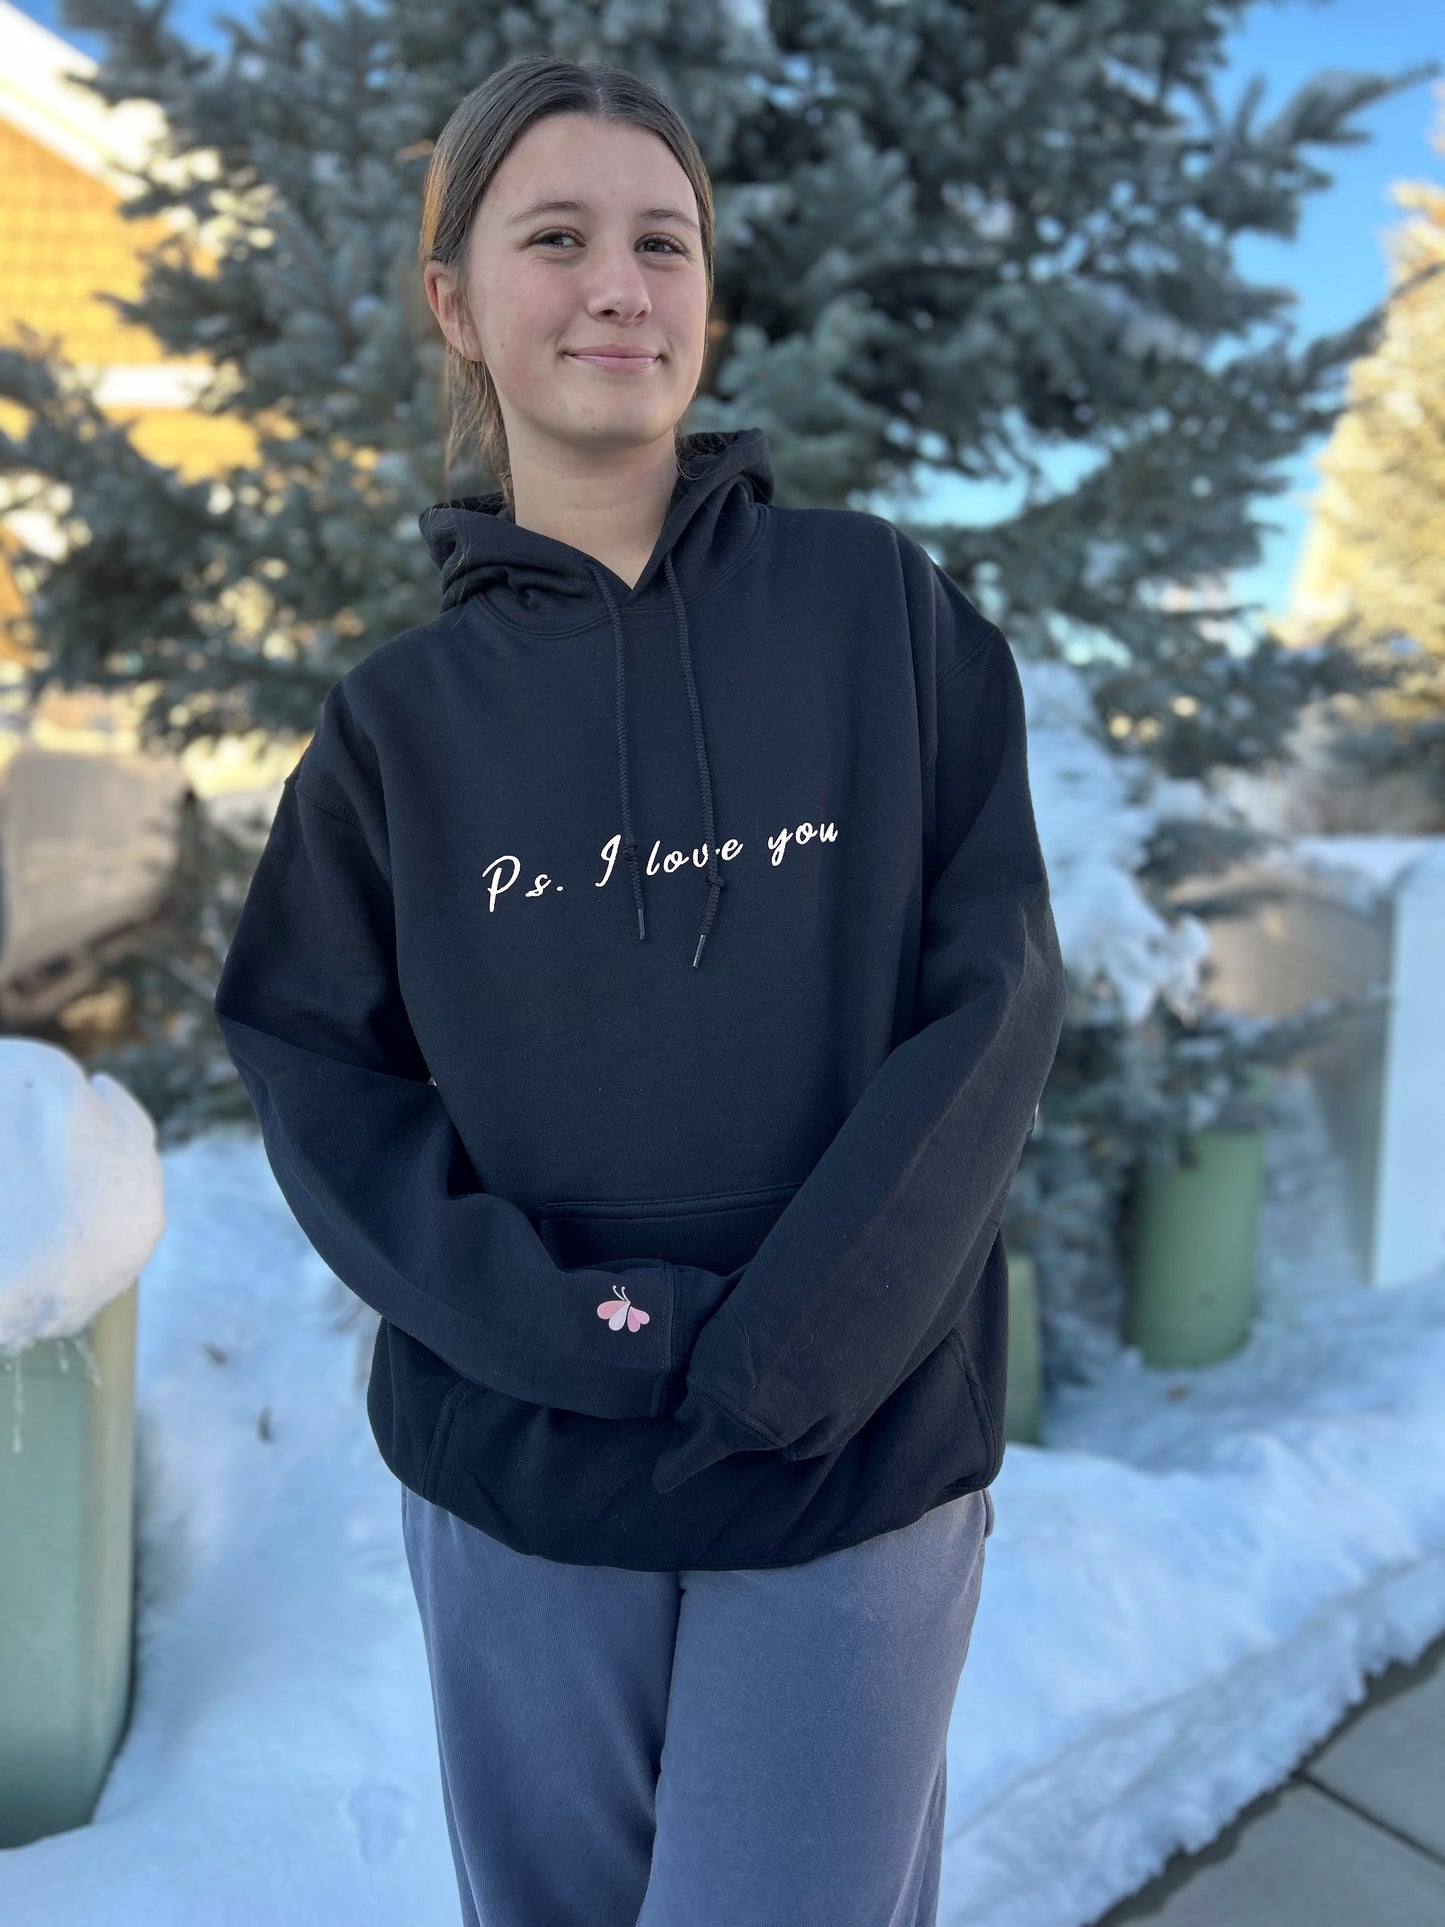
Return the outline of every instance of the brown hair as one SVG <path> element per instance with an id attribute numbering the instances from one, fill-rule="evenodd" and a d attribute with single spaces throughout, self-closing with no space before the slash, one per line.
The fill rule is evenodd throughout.
<path id="1" fill-rule="evenodd" d="M 422 266 L 435 259 L 454 273 L 465 311 L 466 252 L 473 218 L 485 191 L 516 141 L 533 122 L 555 114 L 576 113 L 648 129 L 665 141 L 689 179 L 696 199 L 710 310 L 714 285 L 714 212 L 710 181 L 699 149 L 684 124 L 657 89 L 626 70 L 598 63 L 578 64 L 545 54 L 522 57 L 497 70 L 460 100 L 435 142 L 424 184 L 418 255 Z M 496 477 L 509 511 L 514 508 L 505 428 L 494 385 L 485 364 L 460 354 L 447 342 L 446 392 L 450 421 L 444 461 L 447 490 L 454 456 L 470 447 L 478 450 Z M 679 431 L 675 440 L 680 463 L 691 439 Z"/>

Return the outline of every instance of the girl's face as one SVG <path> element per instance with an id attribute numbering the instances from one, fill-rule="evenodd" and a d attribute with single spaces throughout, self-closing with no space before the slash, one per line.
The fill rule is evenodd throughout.
<path id="1" fill-rule="evenodd" d="M 535 121 L 515 143 L 478 205 L 470 233 L 465 284 L 471 319 L 461 310 L 452 273 L 433 261 L 423 271 L 429 300 L 448 339 L 460 353 L 485 362 L 498 395 L 510 447 L 535 451 L 551 441 L 572 451 L 633 448 L 672 436 L 699 384 L 707 339 L 707 290 L 694 195 L 687 176 L 663 140 L 646 129 L 570 113 Z M 621 348 L 635 358 L 586 358 L 586 351 Z"/>

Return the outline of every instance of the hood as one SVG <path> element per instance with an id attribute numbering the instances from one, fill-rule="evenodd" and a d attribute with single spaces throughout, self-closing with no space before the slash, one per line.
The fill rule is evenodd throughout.
<path id="1" fill-rule="evenodd" d="M 622 817 L 622 848 L 628 862 L 641 941 L 646 935 L 644 894 L 633 827 L 627 760 L 624 610 L 653 608 L 661 599 L 671 608 L 691 714 L 707 859 L 707 895 L 693 968 L 698 968 L 724 883 L 718 863 L 706 735 L 688 644 L 686 600 L 744 554 L 757 535 L 758 511 L 772 500 L 773 472 L 768 439 L 760 428 L 697 434 L 689 438 L 667 513 L 650 557 L 634 586 L 575 546 L 514 524 L 500 491 L 442 502 L 422 511 L 418 526 L 442 577 L 441 611 L 480 598 L 499 620 L 543 639 L 570 635 L 606 620 L 613 636 L 616 667 L 616 749 Z"/>

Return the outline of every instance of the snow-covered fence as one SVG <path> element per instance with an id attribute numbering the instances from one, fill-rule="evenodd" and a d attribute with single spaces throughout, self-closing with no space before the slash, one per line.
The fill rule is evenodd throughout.
<path id="1" fill-rule="evenodd" d="M 1297 838 L 1265 857 L 1179 889 L 1178 901 L 1229 890 L 1247 906 L 1238 915 L 1213 918 L 1208 1000 L 1263 1016 L 1285 1016 L 1318 999 L 1380 992 L 1378 1002 L 1347 1019 L 1306 1058 L 1336 1150 L 1347 1173 L 1349 1215 L 1357 1263 L 1366 1283 L 1381 1286 L 1412 1281 L 1445 1262 L 1445 1191 L 1439 1149 L 1445 1138 L 1445 837 L 1319 836 Z"/>
<path id="2" fill-rule="evenodd" d="M 133 1664 L 134 1496 L 134 1399 L 138 1276 L 164 1227 L 162 1170 L 152 1118 L 121 1084 L 99 1072 L 92 1081 L 66 1051 L 26 1037 L 0 1037 L 0 1848 L 12 1848 L 88 1822 L 125 1727 Z"/>

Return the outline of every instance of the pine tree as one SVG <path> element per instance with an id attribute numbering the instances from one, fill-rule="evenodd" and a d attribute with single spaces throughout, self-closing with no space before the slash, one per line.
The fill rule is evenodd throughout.
<path id="1" fill-rule="evenodd" d="M 1396 184 L 1395 204 L 1417 212 L 1386 235 L 1393 295 L 1379 346 L 1353 363 L 1346 403 L 1318 465 L 1324 478 L 1297 585 L 1297 636 L 1331 635 L 1369 658 L 1391 653 L 1402 662 L 1399 677 L 1370 701 L 1348 700 L 1325 767 L 1346 784 L 1358 785 L 1361 777 L 1407 778 L 1434 798 L 1437 827 L 1445 824 L 1445 186 L 1424 180 Z M 1444 121 L 1433 144 L 1445 154 Z"/>
<path id="2" fill-rule="evenodd" d="M 442 472 L 441 342 L 422 298 L 413 248 L 428 146 L 463 92 L 511 58 L 538 51 L 625 66 L 659 84 L 697 135 L 715 185 L 718 225 L 713 351 L 690 429 L 764 426 L 774 448 L 780 502 L 861 506 L 949 476 L 1023 481 L 1018 511 L 991 526 L 937 525 L 893 510 L 1026 655 L 1067 655 L 1085 664 L 1107 739 L 1179 777 L 1279 756 L 1300 704 L 1365 678 L 1348 650 L 1286 651 L 1256 617 L 1178 591 L 1258 558 L 1258 500 L 1285 487 L 1279 467 L 1335 418 L 1337 377 L 1378 336 L 1384 310 L 1298 350 L 1289 341 L 1288 290 L 1248 284 L 1231 258 L 1239 234 L 1295 232 L 1303 194 L 1328 182 L 1304 151 L 1358 141 L 1354 115 L 1419 76 L 1323 76 L 1263 121 L 1257 85 L 1227 119 L 1212 94 L 1226 29 L 1247 0 L 1023 0 L 1009 10 L 930 0 L 887 11 L 852 0 L 773 0 L 765 8 L 696 8 L 674 0 L 481 11 L 452 0 L 269 0 L 217 56 L 186 44 L 160 0 L 63 0 L 65 23 L 102 39 L 101 93 L 156 101 L 171 131 L 133 208 L 188 212 L 194 236 L 164 245 L 130 314 L 177 354 L 203 349 L 217 366 L 209 404 L 253 425 L 261 453 L 219 487 L 190 487 L 144 460 L 91 411 L 72 378 L 32 352 L 0 356 L 0 392 L 27 404 L 29 433 L 0 444 L 0 467 L 59 488 L 82 539 L 58 562 L 30 557 L 36 679 L 145 690 L 148 732 L 174 747 L 240 727 L 309 728 L 324 687 L 386 636 L 435 613 L 435 575 L 414 529 L 418 507 L 492 479 Z M 1080 986 L 1011 1220 L 1037 1245 L 1056 1305 L 1117 1276 L 1114 1230 L 1125 1173 L 1141 1153 L 1238 1100 L 1247 1065 L 1270 1041 L 1224 1022 L 1129 1024 L 1094 986 Z M 145 982 L 162 1007 L 142 1058 L 112 1064 L 167 1121 L 176 1078 L 147 1085 L 143 1069 L 219 1046 L 204 1023 L 175 1024 L 184 974 L 215 977 L 215 931 L 202 940 L 193 906 L 163 931 L 177 969 Z M 1160 902 L 1185 870 L 1217 867 L 1250 846 L 1244 829 L 1164 823 L 1141 875 Z M 193 1078 L 184 1126 L 243 1108 L 233 1080 Z"/>

